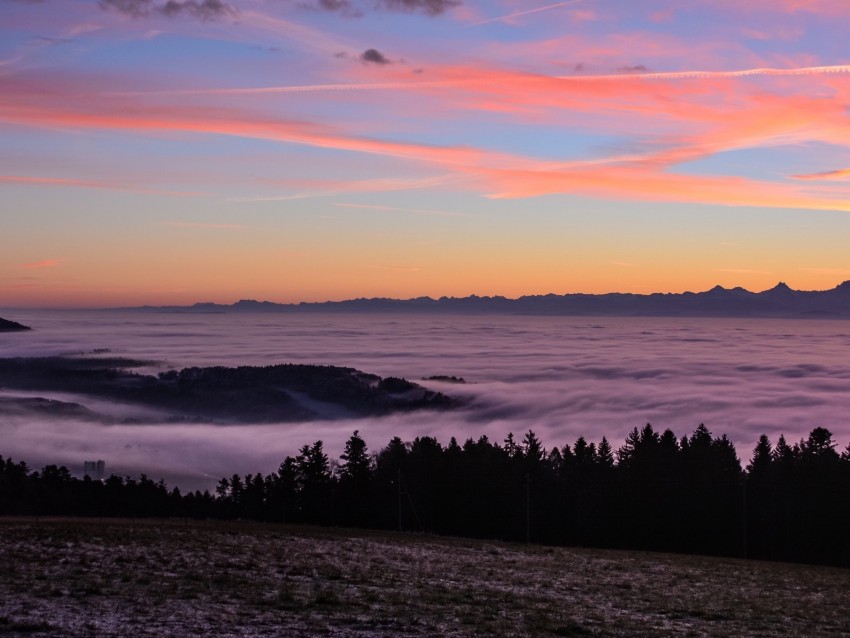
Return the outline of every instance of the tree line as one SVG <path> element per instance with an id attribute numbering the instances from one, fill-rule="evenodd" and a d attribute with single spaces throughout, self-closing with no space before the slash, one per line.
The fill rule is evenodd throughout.
<path id="1" fill-rule="evenodd" d="M 850 566 L 850 446 L 840 454 L 829 430 L 819 426 L 798 443 L 789 444 L 781 435 L 775 445 L 763 434 L 744 468 L 731 441 L 724 435 L 716 438 L 703 424 L 679 439 L 670 429 L 659 433 L 650 425 L 634 429 L 616 451 L 604 436 L 598 444 L 580 437 L 571 445 L 546 449 L 531 429 L 518 441 L 511 433 L 500 445 L 483 436 L 460 443 L 454 438 L 445 446 L 429 435 L 406 443 L 396 437 L 374 454 L 356 430 L 348 440 L 338 461 L 331 461 L 321 441 L 302 447 L 296 455 L 286 457 L 276 472 L 222 478 L 213 492 L 183 492 L 142 475 L 139 479 L 115 476 L 101 481 L 75 478 L 65 467 L 47 466 L 40 473 L 0 455 L 0 514 L 215 518 L 400 530 L 528 542 L 697 553 Z"/>

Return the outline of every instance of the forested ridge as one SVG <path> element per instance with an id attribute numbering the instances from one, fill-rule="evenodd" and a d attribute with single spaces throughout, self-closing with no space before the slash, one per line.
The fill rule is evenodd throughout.
<path id="1" fill-rule="evenodd" d="M 228 367 L 224 366 L 192 367 L 161 372 L 155 375 L 132 372 L 131 369 L 151 365 L 149 361 L 114 357 L 55 356 L 48 357 L 0 358 L 0 388 L 32 391 L 65 392 L 159 409 L 167 412 L 169 421 L 194 421 L 268 423 L 292 421 L 302 422 L 320 418 L 372 416 L 426 409 L 442 410 L 461 407 L 461 401 L 398 377 L 382 377 L 351 368 L 322 365 L 290 364 Z M 80 411 L 85 406 L 65 404 L 63 409 Z M 19 400 L 16 406 L 33 407 Z M 97 419 L 99 415 L 92 413 L 87 417 Z M 55 401 L 51 404 L 58 409 L 61 404 Z"/>
<path id="2" fill-rule="evenodd" d="M 762 435 L 744 468 L 727 436 L 716 437 L 702 424 L 689 436 L 678 438 L 670 429 L 660 433 L 648 425 L 630 432 L 623 446 L 615 451 L 605 437 L 597 444 L 580 437 L 571 445 L 546 449 L 532 430 L 518 442 L 511 433 L 500 445 L 484 437 L 443 445 L 431 437 L 419 437 L 407 443 L 396 437 L 374 455 L 355 430 L 338 461 L 330 461 L 321 441 L 302 447 L 297 455 L 285 458 L 276 472 L 222 478 L 214 492 L 180 492 L 143 475 L 137 479 L 112 475 L 103 481 L 75 478 L 67 468 L 51 465 L 33 472 L 23 463 L 0 457 L 0 514 L 212 518 L 362 527 L 547 543 L 697 553 L 850 566 L 850 445 L 840 454 L 829 430 L 818 426 L 804 439 L 791 445 L 781 436 L 775 444 Z"/>

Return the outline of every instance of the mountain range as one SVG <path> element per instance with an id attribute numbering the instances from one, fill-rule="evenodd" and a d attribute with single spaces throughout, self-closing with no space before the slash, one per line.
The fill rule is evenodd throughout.
<path id="1" fill-rule="evenodd" d="M 850 318 L 850 281 L 846 281 L 832 289 L 820 291 L 797 291 L 782 283 L 762 292 L 752 292 L 740 287 L 726 288 L 718 286 L 703 292 L 635 294 L 631 293 L 530 295 L 513 299 L 500 296 L 482 296 L 398 299 L 386 298 L 361 298 L 343 301 L 311 302 L 284 304 L 266 301 L 242 300 L 233 304 L 199 303 L 189 306 L 142 307 L 135 310 L 163 310 L 181 312 L 297 312 L 475 314 L 562 316 L 642 316 L 836 318 Z"/>

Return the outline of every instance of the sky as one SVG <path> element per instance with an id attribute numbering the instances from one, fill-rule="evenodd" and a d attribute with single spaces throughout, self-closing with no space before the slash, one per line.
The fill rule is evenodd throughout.
<path id="1" fill-rule="evenodd" d="M 850 40 L 845 36 L 850 4 L 842 0 L 643 0 L 0 0 L 0 307 L 87 307 L 234 301 L 245 298 L 288 302 L 387 297 L 698 291 L 717 285 L 763 290 L 783 281 L 795 289 L 828 289 L 850 277 Z"/>

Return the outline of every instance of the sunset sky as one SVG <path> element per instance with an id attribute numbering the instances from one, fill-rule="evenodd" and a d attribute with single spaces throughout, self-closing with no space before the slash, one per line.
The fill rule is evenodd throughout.
<path id="1" fill-rule="evenodd" d="M 0 0 L 0 307 L 103 306 L 235 301 L 244 297 L 286 302 L 381 296 L 399 297 L 706 290 L 716 284 L 762 290 L 784 281 L 796 289 L 827 289 L 850 277 L 850 4 L 844 0 L 569 0 Z"/>

